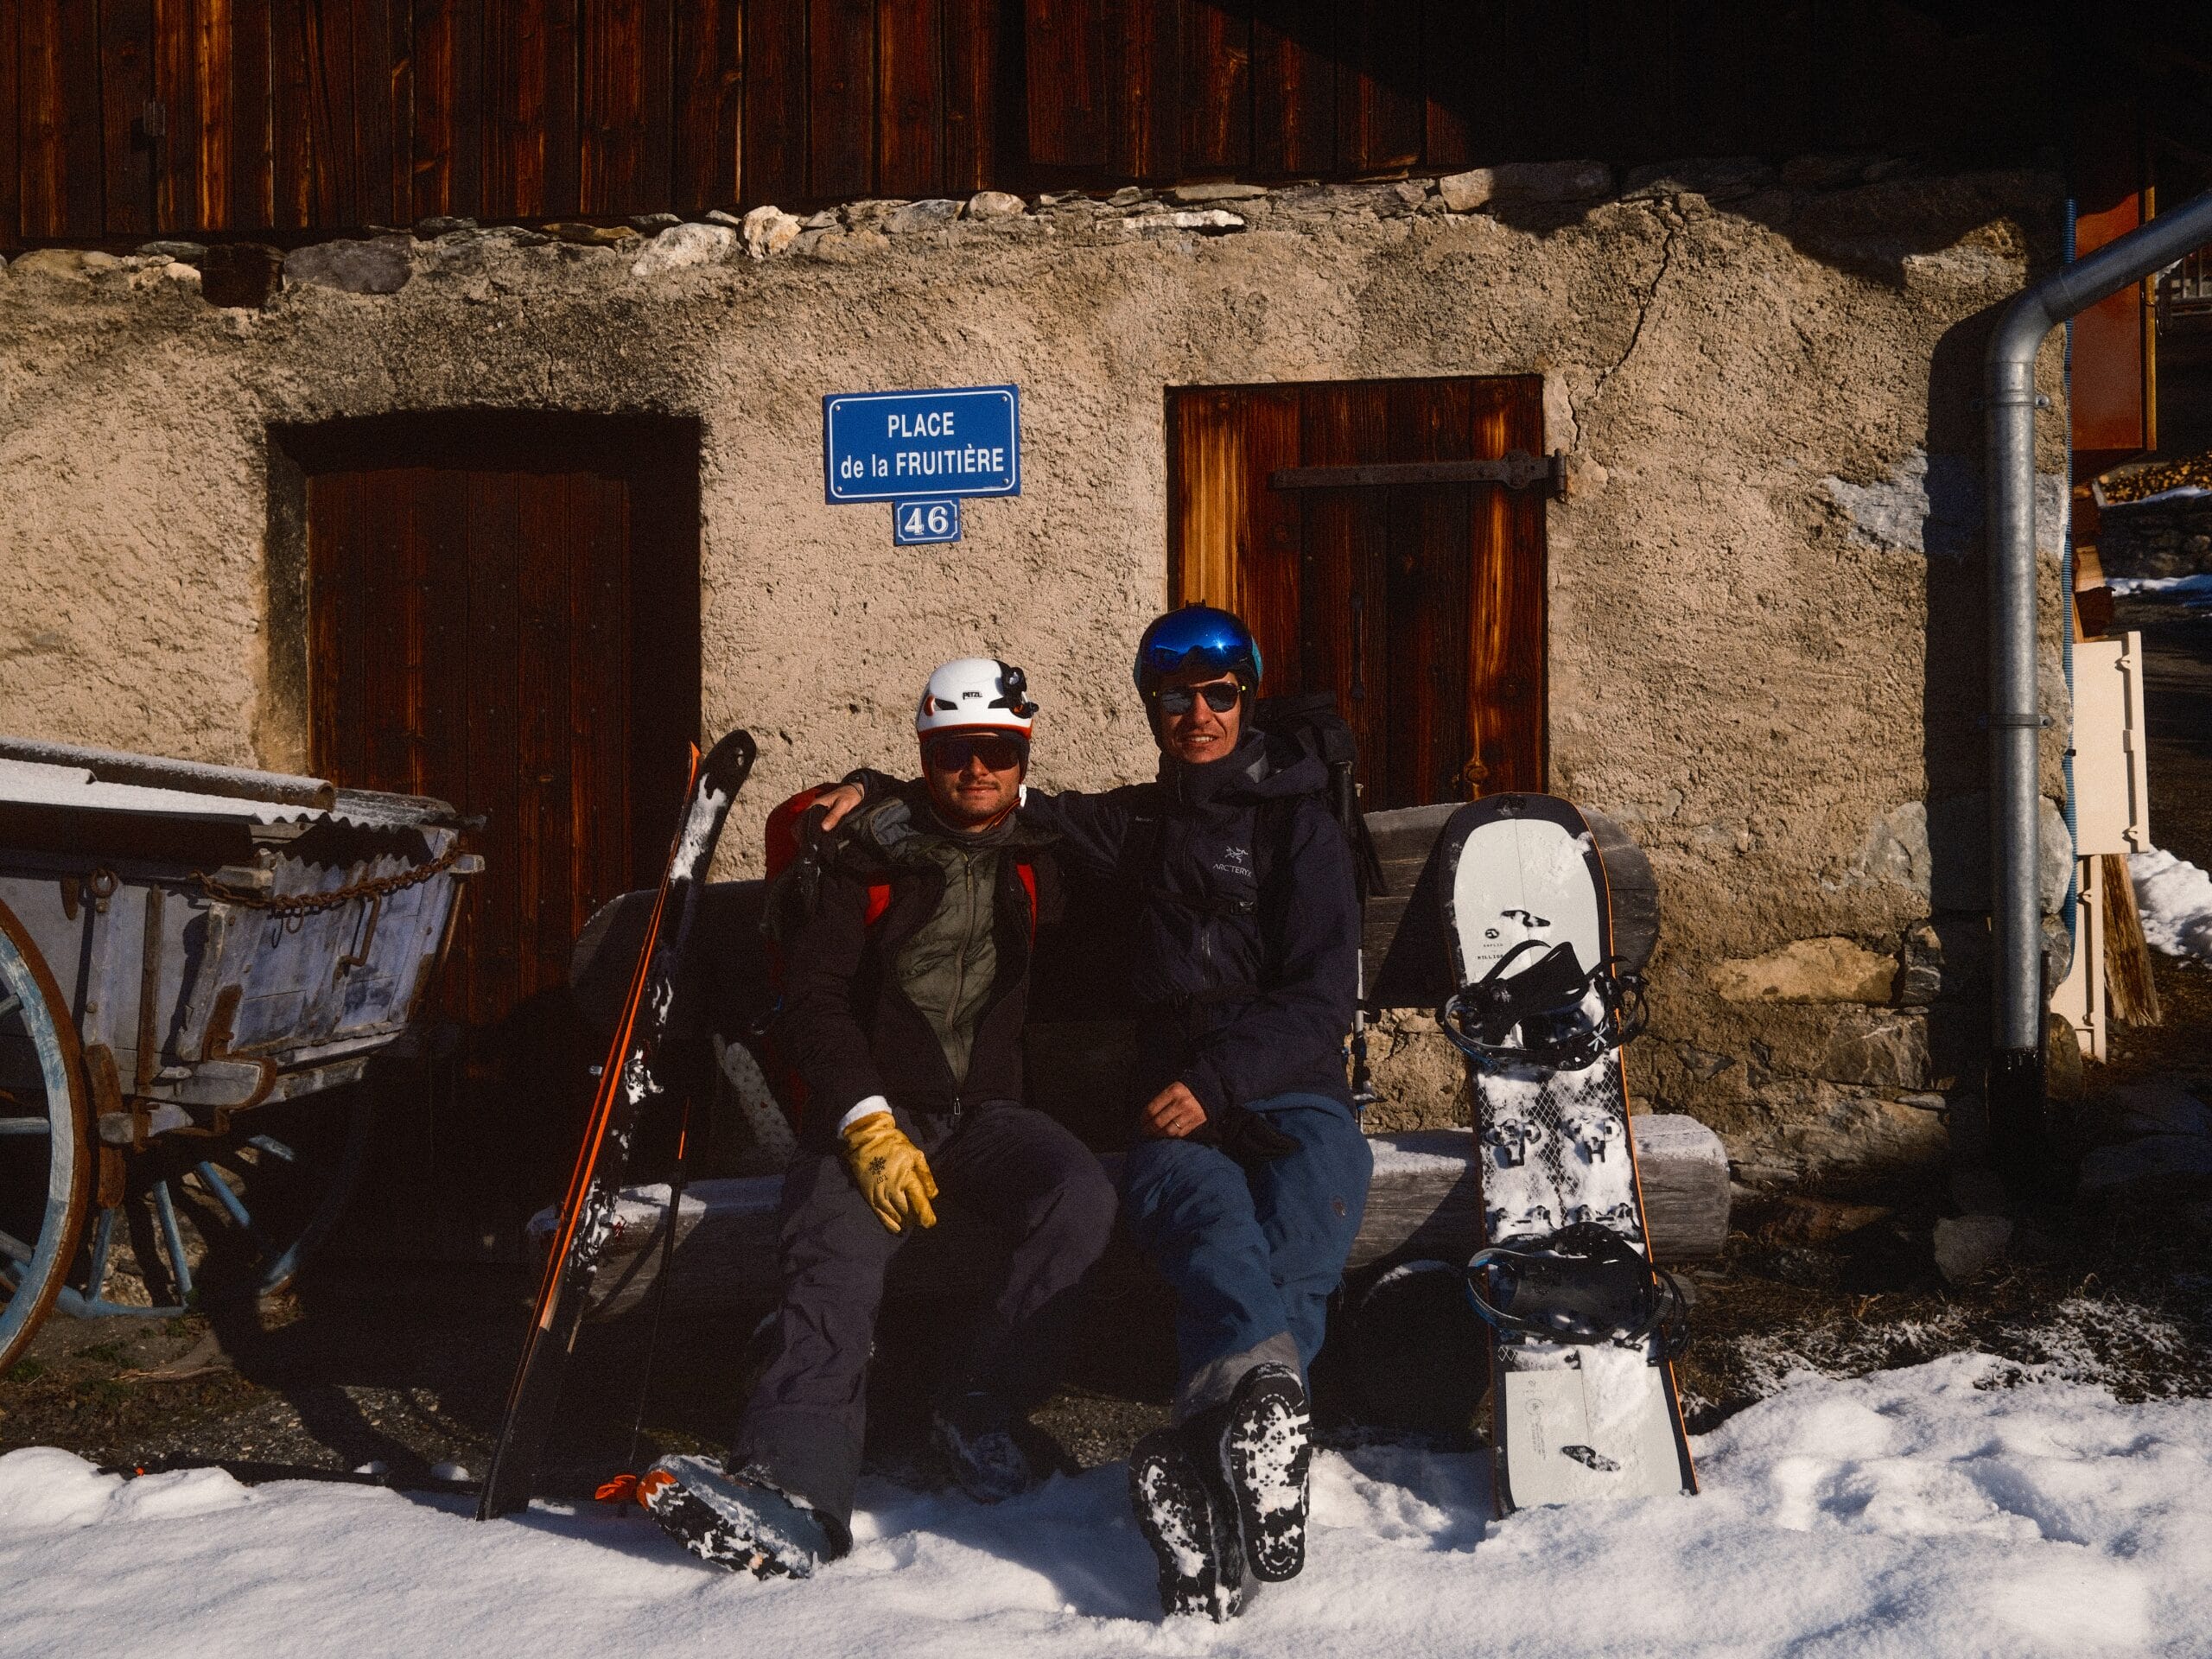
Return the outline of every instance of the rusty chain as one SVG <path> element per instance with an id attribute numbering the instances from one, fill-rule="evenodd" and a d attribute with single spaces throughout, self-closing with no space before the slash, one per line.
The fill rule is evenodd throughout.
<path id="1" fill-rule="evenodd" d="M 458 838 L 444 853 L 424 863 L 390 875 L 366 878 L 350 886 L 321 893 L 263 896 L 225 885 L 203 872 L 194 872 L 192 879 L 208 899 L 267 912 L 289 919 L 339 908 L 358 898 L 387 896 L 418 885 L 450 868 L 462 854 Z"/>

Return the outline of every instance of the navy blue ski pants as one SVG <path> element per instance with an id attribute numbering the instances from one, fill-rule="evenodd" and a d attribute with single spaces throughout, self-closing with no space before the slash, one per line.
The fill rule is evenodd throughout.
<path id="1" fill-rule="evenodd" d="M 1176 1408 L 1179 1421 L 1224 1398 L 1249 1363 L 1280 1358 L 1309 1368 L 1325 1335 L 1327 1300 L 1338 1286 L 1362 1219 L 1372 1166 L 1371 1149 L 1349 1107 L 1324 1095 L 1288 1092 L 1249 1105 L 1299 1146 L 1281 1157 L 1241 1163 L 1217 1147 L 1184 1139 L 1141 1140 L 1126 1156 L 1121 1177 L 1122 1217 L 1134 1240 L 1176 1293 L 1178 1355 L 1182 1380 Z"/>
<path id="2" fill-rule="evenodd" d="M 748 1468 L 842 1528 L 849 1523 L 863 1452 L 866 1383 L 878 1311 L 890 1262 L 917 1232 L 890 1233 L 870 1209 L 837 1153 L 803 1153 L 784 1176 L 779 1218 L 783 1292 L 772 1360 L 751 1396 L 726 1461 L 733 1472 Z M 1115 1216 L 1114 1188 L 1097 1159 L 1069 1131 L 1042 1113 L 1012 1103 L 988 1103 L 957 1122 L 894 1114 L 899 1125 L 924 1149 L 940 1189 L 936 1209 L 947 1217 L 964 1211 L 995 1230 L 1010 1250 L 999 1296 L 971 1337 L 967 1363 L 945 1382 L 944 1394 L 981 1391 L 1014 1412 L 1028 1408 L 1049 1393 L 1079 1312 L 1083 1284 L 1109 1243 Z"/>

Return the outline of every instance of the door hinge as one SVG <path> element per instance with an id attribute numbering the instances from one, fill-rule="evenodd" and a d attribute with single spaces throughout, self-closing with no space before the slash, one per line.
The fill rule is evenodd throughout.
<path id="1" fill-rule="evenodd" d="M 1516 449 L 1495 459 L 1427 461 L 1283 468 L 1270 472 L 1268 484 L 1274 489 L 1397 486 L 1463 483 L 1496 483 L 1515 490 L 1541 486 L 1553 498 L 1566 494 L 1566 455 L 1561 450 L 1545 456 Z"/>

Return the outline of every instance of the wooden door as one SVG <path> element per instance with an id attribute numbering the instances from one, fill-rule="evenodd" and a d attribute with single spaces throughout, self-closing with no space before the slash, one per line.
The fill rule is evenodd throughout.
<path id="1" fill-rule="evenodd" d="M 1328 690 L 1359 737 L 1363 806 L 1371 810 L 1459 800 L 1501 791 L 1545 787 L 1545 548 L 1542 489 L 1490 482 L 1360 482 L 1313 488 L 1281 474 L 1313 469 L 1499 459 L 1511 451 L 1543 454 L 1541 378 L 1527 376 L 1169 389 L 1170 587 L 1175 603 L 1198 599 L 1236 611 L 1253 628 L 1263 651 L 1267 695 Z"/>
<path id="2" fill-rule="evenodd" d="M 383 1199 L 397 1206 L 409 1186 L 473 1195 L 442 1205 L 437 1254 L 508 1251 L 531 1205 L 556 1198 L 587 1090 L 588 1055 L 566 990 L 570 944 L 591 912 L 620 893 L 655 882 L 680 802 L 688 744 L 698 736 L 699 660 L 696 425 L 575 417 L 478 415 L 398 418 L 317 429 L 285 440 L 306 474 L 309 748 L 313 770 L 342 785 L 438 796 L 482 822 L 468 839 L 486 866 L 470 883 L 429 1022 L 443 1024 L 451 1065 L 395 1109 L 414 1122 L 392 1128 Z"/>

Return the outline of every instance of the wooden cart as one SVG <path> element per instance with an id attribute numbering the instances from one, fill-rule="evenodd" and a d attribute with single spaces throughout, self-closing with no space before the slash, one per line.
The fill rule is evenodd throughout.
<path id="1" fill-rule="evenodd" d="M 452 933 L 464 878 L 480 868 L 451 806 L 427 798 L 338 790 L 325 781 L 0 737 L 0 1370 L 6 1369 L 54 1306 L 73 1313 L 176 1314 L 194 1302 L 196 1274 L 227 1266 L 264 1294 L 283 1288 L 337 1217 L 362 1159 L 369 1091 L 350 1087 L 416 1017 Z"/>

